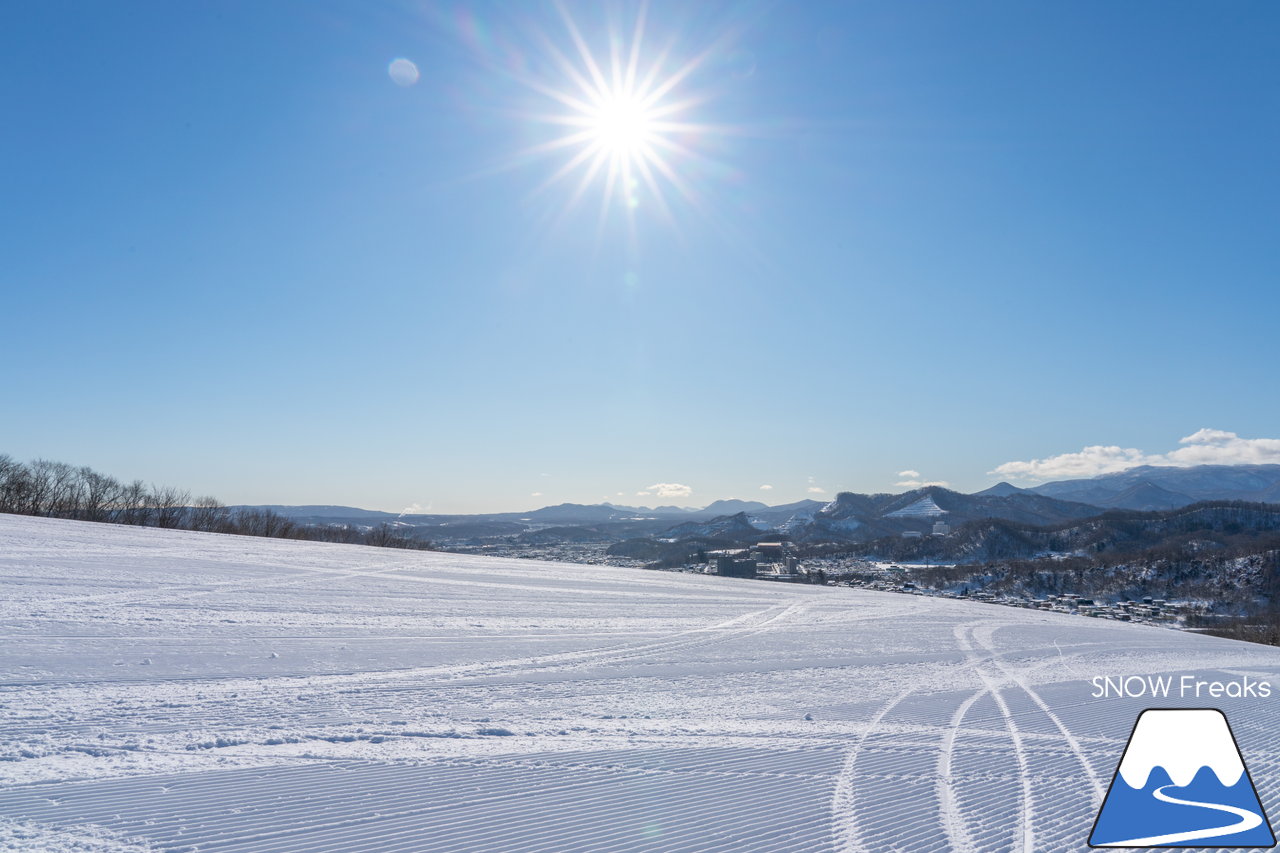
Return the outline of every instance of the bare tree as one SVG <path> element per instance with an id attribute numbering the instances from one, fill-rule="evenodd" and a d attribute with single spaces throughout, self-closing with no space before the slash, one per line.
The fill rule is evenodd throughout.
<path id="1" fill-rule="evenodd" d="M 236 513 L 233 520 L 234 532 L 255 536 L 282 538 L 305 538 L 297 535 L 298 527 L 294 522 L 270 510 L 260 509 L 243 509 Z"/>
<path id="2" fill-rule="evenodd" d="M 52 462 L 47 464 L 50 485 L 45 514 L 51 517 L 79 519 L 83 508 L 84 486 L 77 469 L 68 464 L 59 462 Z"/>
<path id="3" fill-rule="evenodd" d="M 87 467 L 82 467 L 79 471 L 79 476 L 83 486 L 83 504 L 80 518 L 91 521 L 107 521 L 121 498 L 123 488 L 119 482 L 112 477 L 98 473 Z"/>
<path id="4" fill-rule="evenodd" d="M 31 462 L 27 467 L 28 474 L 26 496 L 26 505 L 20 511 L 26 514 L 39 515 L 48 515 L 51 504 L 54 486 L 53 461 L 38 459 Z"/>
<path id="5" fill-rule="evenodd" d="M 242 509 L 234 512 L 213 497 L 203 496 L 192 503 L 190 492 L 173 487 L 146 486 L 140 479 L 125 483 L 84 466 L 77 467 L 40 458 L 24 465 L 5 454 L 0 454 L 0 512 L 169 528 L 186 527 L 204 531 L 419 549 L 429 549 L 434 546 L 399 527 L 385 524 L 367 531 L 344 525 L 303 525 L 270 510 Z"/>
<path id="6" fill-rule="evenodd" d="M 145 485 L 141 480 L 135 480 L 125 486 L 122 490 L 117 510 L 116 520 L 120 523 L 132 525 L 147 525 L 151 517 L 150 509 L 149 494 Z"/>
<path id="7" fill-rule="evenodd" d="M 201 496 L 194 501 L 187 514 L 187 526 L 194 530 L 210 532 L 230 532 L 230 510 L 217 499 L 210 496 Z"/>
<path id="8" fill-rule="evenodd" d="M 190 493 L 173 487 L 156 487 L 154 483 L 148 496 L 148 504 L 152 515 L 151 522 L 154 526 L 162 528 L 176 528 L 180 526 L 186 514 L 186 509 L 190 499 Z"/>
<path id="9" fill-rule="evenodd" d="M 30 475 L 26 466 L 6 455 L 0 455 L 0 512 L 21 513 L 26 511 Z"/>

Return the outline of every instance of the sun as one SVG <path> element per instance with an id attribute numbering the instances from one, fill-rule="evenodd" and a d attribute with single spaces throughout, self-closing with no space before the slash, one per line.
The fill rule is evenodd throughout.
<path id="1" fill-rule="evenodd" d="M 628 92 L 608 92 L 588 115 L 589 126 L 594 138 L 594 145 L 615 158 L 649 157 L 657 127 L 657 121 L 643 100 Z"/>
<path id="2" fill-rule="evenodd" d="M 611 208 L 619 206 L 630 212 L 647 203 L 672 222 L 672 202 L 679 200 L 701 208 L 689 175 L 714 164 L 699 152 L 699 143 L 723 129 L 696 120 L 695 113 L 709 100 L 708 94 L 688 91 L 695 73 L 722 44 L 714 43 L 697 53 L 682 55 L 671 38 L 659 49 L 651 52 L 646 45 L 646 10 L 643 5 L 628 32 L 609 31 L 603 40 L 605 50 L 593 50 L 583 32 L 562 6 L 558 9 L 573 50 L 563 51 L 551 38 L 542 37 L 540 47 L 555 74 L 525 77 L 522 81 L 544 99 L 545 109 L 525 116 L 538 124 L 555 128 L 550 138 L 522 152 L 521 157 L 555 156 L 562 162 L 537 190 L 567 184 L 571 188 L 564 212 L 573 209 L 594 185 L 602 188 L 600 218 L 602 225 Z"/>

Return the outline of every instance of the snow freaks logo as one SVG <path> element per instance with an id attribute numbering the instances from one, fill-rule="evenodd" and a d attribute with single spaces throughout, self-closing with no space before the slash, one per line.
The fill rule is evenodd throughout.
<path id="1" fill-rule="evenodd" d="M 1272 847 L 1277 843 L 1225 716 L 1217 709 L 1150 709 L 1143 711 L 1136 722 L 1089 839 L 1090 847 L 1208 847 L 1213 848 Z"/>
<path id="2" fill-rule="evenodd" d="M 1141 698 L 1145 696 L 1155 699 L 1168 698 L 1172 695 L 1185 700 L 1207 698 L 1269 698 L 1272 694 L 1272 687 L 1268 682 L 1253 679 L 1246 675 L 1241 679 L 1223 682 L 1201 680 L 1192 675 L 1182 675 L 1176 679 L 1172 676 L 1133 675 L 1126 677 L 1110 677 L 1096 676 L 1089 680 L 1093 687 L 1092 698 Z"/>

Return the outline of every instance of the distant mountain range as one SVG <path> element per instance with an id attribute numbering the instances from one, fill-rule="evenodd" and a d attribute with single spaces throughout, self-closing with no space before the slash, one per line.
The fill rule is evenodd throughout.
<path id="1" fill-rule="evenodd" d="M 1187 467 L 1142 466 L 1086 479 L 1056 481 L 1022 490 L 1007 483 L 1001 483 L 976 494 L 995 496 L 1030 493 L 1107 508 L 1146 510 L 1175 509 L 1201 501 L 1218 500 L 1237 500 L 1280 504 L 1280 465 L 1211 465 Z"/>
<path id="2" fill-rule="evenodd" d="M 783 520 L 797 513 L 816 510 L 825 504 L 819 501 L 805 500 L 773 507 L 760 502 L 730 499 L 716 501 L 704 508 L 686 508 L 671 506 L 649 507 L 629 507 L 606 503 L 589 505 L 566 503 L 520 512 L 457 515 L 447 514 L 397 513 L 331 505 L 270 505 L 238 506 L 231 509 L 256 509 L 269 510 L 293 520 L 305 523 L 352 523 L 377 524 L 385 521 L 419 525 L 425 524 L 448 525 L 499 523 L 563 525 L 599 524 L 609 522 L 631 522 L 664 521 L 668 527 L 673 521 L 704 520 L 745 512 L 771 520 Z"/>
<path id="3" fill-rule="evenodd" d="M 803 541 L 864 541 L 911 531 L 930 533 L 936 521 L 942 521 L 952 528 L 976 520 L 996 518 L 1026 524 L 1043 525 L 1098 515 L 1098 507 L 1020 491 L 1005 495 L 991 494 L 967 495 L 937 486 L 930 486 L 895 495 L 843 493 L 816 513 L 808 524 L 794 526 L 788 531 L 795 539 Z"/>
<path id="4" fill-rule="evenodd" d="M 1221 465 L 1182 468 L 1145 466 L 1087 479 L 1057 481 L 1025 489 L 1004 482 L 968 496 L 936 485 L 897 494 L 862 494 L 843 492 L 828 503 L 806 500 L 772 507 L 758 501 L 721 500 L 701 508 L 661 506 L 655 508 L 564 503 L 523 512 L 463 515 L 401 514 L 330 505 L 261 506 L 303 524 L 340 524 L 363 527 L 386 523 L 413 529 L 420 536 L 441 542 L 519 541 L 529 544 L 612 542 L 650 537 L 672 540 L 743 541 L 761 533 L 786 534 L 798 541 L 866 541 L 913 531 L 930 534 L 936 521 L 944 521 L 953 529 L 970 521 L 997 519 L 1024 525 L 1051 525 L 1096 516 L 1107 509 L 1170 510 L 1209 500 L 1235 500 L 1280 504 L 1280 465 Z"/>
<path id="5" fill-rule="evenodd" d="M 951 527 L 975 520 L 995 518 L 1027 524 L 1040 525 L 1097 516 L 1099 508 L 1022 492 L 1007 496 L 987 496 L 965 495 L 942 487 L 930 486 L 895 495 L 887 494 L 868 495 L 844 492 L 827 504 L 812 501 L 761 510 L 740 512 L 703 521 L 688 521 L 670 527 L 659 534 L 664 539 L 704 538 L 737 541 L 770 532 L 786 533 L 795 541 L 863 541 L 913 531 L 923 534 L 932 533 L 935 522 L 944 521 Z"/>

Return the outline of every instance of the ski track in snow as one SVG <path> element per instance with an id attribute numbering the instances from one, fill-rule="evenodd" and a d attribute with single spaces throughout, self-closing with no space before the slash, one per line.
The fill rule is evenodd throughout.
<path id="1" fill-rule="evenodd" d="M 1005 725 L 1019 770 L 1018 774 L 1021 788 L 1021 796 L 1012 849 L 1023 851 L 1035 850 L 1034 812 L 1032 782 L 1029 763 L 1022 735 L 999 686 L 1000 680 L 991 676 L 980 665 L 976 669 L 985 689 L 997 705 Z M 967 626 L 957 626 L 955 633 L 958 642 L 968 655 L 975 654 L 971 641 L 972 629 Z M 991 660 L 990 656 L 981 663 Z"/>
<path id="2" fill-rule="evenodd" d="M 1093 817 L 1139 710 L 1184 701 L 1090 699 L 1092 675 L 1185 673 L 1226 680 L 1233 669 L 1280 684 L 1280 651 L 1161 629 L 933 598 L 607 568 L 163 531 L 0 516 L 0 848 L 52 850 L 347 851 L 966 851 L 1085 850 Z M 1241 743 L 1265 807 L 1280 799 L 1280 721 L 1271 699 L 1220 700 Z"/>

